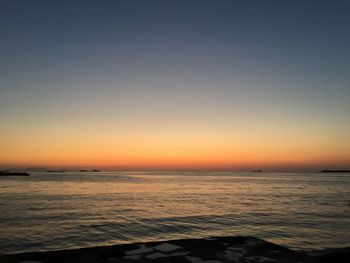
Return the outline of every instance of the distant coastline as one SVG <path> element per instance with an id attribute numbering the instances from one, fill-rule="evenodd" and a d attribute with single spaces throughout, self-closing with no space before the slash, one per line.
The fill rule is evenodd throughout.
<path id="1" fill-rule="evenodd" d="M 321 173 L 350 173 L 350 170 L 329 170 L 325 169 L 327 170 L 321 170 Z"/>
<path id="2" fill-rule="evenodd" d="M 20 172 L 4 171 L 0 171 L 0 176 L 30 176 L 30 174 L 26 172 Z"/>

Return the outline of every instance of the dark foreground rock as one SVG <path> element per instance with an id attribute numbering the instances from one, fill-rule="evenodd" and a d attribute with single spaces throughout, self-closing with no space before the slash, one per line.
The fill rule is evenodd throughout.
<path id="1" fill-rule="evenodd" d="M 350 262 L 350 247 L 346 248 L 339 248 L 320 250 L 310 251 L 302 252 L 305 254 L 314 258 L 317 258 L 319 263 L 341 263 Z"/>
<path id="2" fill-rule="evenodd" d="M 271 263 L 276 262 L 287 263 L 338 262 L 349 262 L 349 250 L 339 258 L 336 259 L 342 261 L 333 261 L 332 256 L 328 257 L 327 261 L 322 261 L 326 258 L 298 252 L 252 237 L 218 237 L 216 238 L 176 240 L 167 241 L 119 245 L 111 246 L 58 251 L 26 253 L 7 255 L 0 255 L 0 262 L 5 263 L 49 263 L 64 262 L 71 263 L 75 262 L 88 263 L 98 262 L 100 263 L 123 262 L 146 262 L 173 263 L 177 262 L 192 263 L 227 263 L 231 262 L 246 263 L 251 263 L 255 262 L 264 263 Z"/>

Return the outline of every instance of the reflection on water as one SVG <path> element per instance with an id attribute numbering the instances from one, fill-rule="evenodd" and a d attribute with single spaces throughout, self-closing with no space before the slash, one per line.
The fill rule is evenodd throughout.
<path id="1" fill-rule="evenodd" d="M 235 173 L 221 172 L 114 172 L 89 173 L 67 172 L 65 173 L 34 173 L 29 177 L 16 177 L 0 178 L 0 252 L 9 252 L 50 250 L 166 239 L 228 235 L 252 235 L 294 248 L 342 247 L 350 244 L 350 174 Z"/>

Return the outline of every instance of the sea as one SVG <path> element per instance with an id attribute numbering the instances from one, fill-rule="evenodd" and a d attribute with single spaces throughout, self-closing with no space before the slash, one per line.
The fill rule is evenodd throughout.
<path id="1" fill-rule="evenodd" d="M 49 173 L 43 172 L 33 172 L 27 177 L 0 177 L 0 253 L 10 253 L 59 250 L 150 241 L 221 236 L 252 235 L 296 250 L 307 250 L 350 246 L 350 173 L 291 173 L 184 171 L 128 171 L 88 172 L 70 171 Z"/>

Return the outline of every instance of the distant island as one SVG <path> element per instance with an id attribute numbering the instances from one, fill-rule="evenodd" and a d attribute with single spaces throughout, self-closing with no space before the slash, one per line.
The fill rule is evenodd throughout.
<path id="1" fill-rule="evenodd" d="M 0 176 L 28 176 L 31 174 L 24 172 L 20 172 L 4 171 L 0 171 Z"/>
<path id="2" fill-rule="evenodd" d="M 66 171 L 60 170 L 50 170 L 46 171 L 46 173 L 63 173 Z"/>
<path id="3" fill-rule="evenodd" d="M 21 169 L 27 171 L 40 172 L 45 171 L 50 169 L 51 168 L 39 167 L 28 167 L 23 169 Z"/>
<path id="4" fill-rule="evenodd" d="M 95 169 L 91 170 L 87 170 L 83 169 L 78 171 L 81 172 L 100 172 L 100 170 Z"/>
<path id="5" fill-rule="evenodd" d="M 350 170 L 322 170 L 321 173 L 350 173 Z"/>

